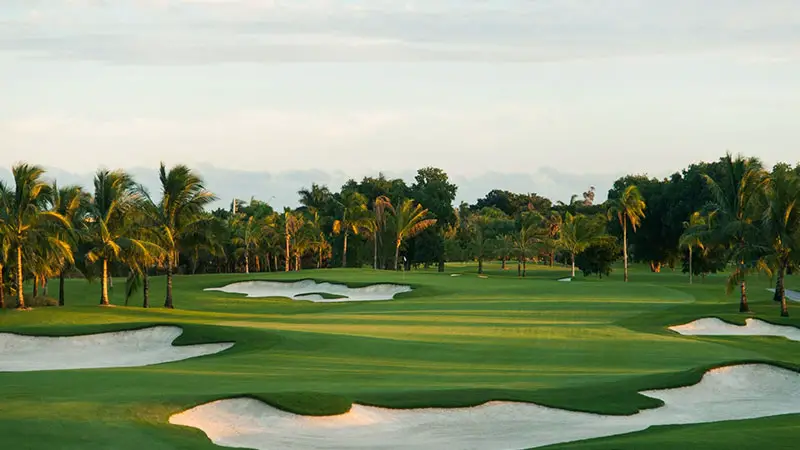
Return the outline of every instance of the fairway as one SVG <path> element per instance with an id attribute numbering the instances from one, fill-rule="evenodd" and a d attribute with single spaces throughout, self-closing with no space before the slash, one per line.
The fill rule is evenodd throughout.
<path id="1" fill-rule="evenodd" d="M 492 400 L 533 402 L 543 406 L 610 415 L 627 415 L 662 405 L 660 401 L 637 392 L 696 384 L 708 368 L 741 363 L 769 363 L 796 371 L 800 368 L 799 344 L 782 337 L 722 336 L 683 336 L 667 328 L 712 315 L 744 326 L 746 315 L 738 314 L 736 296 L 724 296 L 724 276 L 712 276 L 689 287 L 684 275 L 633 270 L 631 284 L 614 279 L 575 278 L 571 283 L 558 283 L 567 270 L 535 267 L 524 280 L 489 264 L 486 278 L 477 278 L 474 267 L 451 265 L 448 273 L 425 272 L 393 273 L 365 270 L 328 270 L 283 274 L 236 274 L 175 277 L 175 311 L 131 307 L 97 308 L 98 284 L 67 280 L 68 306 L 0 313 L 1 331 L 40 335 L 72 335 L 141 328 L 154 325 L 176 325 L 185 329 L 175 345 L 235 341 L 235 346 L 221 353 L 183 361 L 143 367 L 12 373 L 0 373 L 0 436 L 8 448 L 142 449 L 216 448 L 200 430 L 168 424 L 169 416 L 216 399 L 252 397 L 289 412 L 314 415 L 343 414 L 353 403 L 394 408 L 474 406 Z M 800 415 L 698 425 L 656 427 L 637 433 L 551 447 L 584 449 L 685 448 L 686 442 L 701 443 L 707 449 L 750 448 L 790 448 L 800 437 Z M 387 301 L 322 304 L 277 298 L 255 298 L 205 290 L 247 280 L 299 281 L 305 279 L 343 283 L 352 288 L 381 283 L 406 284 L 414 289 Z M 751 280 L 753 316 L 777 324 L 798 326 L 797 318 L 781 319 L 768 291 L 769 279 Z M 111 303 L 123 305 L 122 280 L 115 280 Z M 163 279 L 153 278 L 153 297 L 164 295 Z"/>

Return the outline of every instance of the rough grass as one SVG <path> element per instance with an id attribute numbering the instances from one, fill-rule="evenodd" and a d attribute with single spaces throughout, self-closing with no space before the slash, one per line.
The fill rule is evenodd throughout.
<path id="1" fill-rule="evenodd" d="M 0 440 L 9 448 L 152 449 L 215 448 L 200 431 L 167 424 L 169 415 L 201 403 L 239 396 L 256 397 L 287 411 L 315 415 L 344 413 L 352 402 L 399 408 L 471 406 L 491 400 L 528 401 L 561 408 L 609 414 L 630 414 L 660 405 L 660 401 L 637 394 L 639 390 L 680 386 L 697 382 L 705 370 L 722 365 L 747 362 L 766 362 L 800 370 L 798 343 L 775 337 L 684 337 L 666 328 L 710 315 L 741 324 L 747 316 L 738 314 L 738 298 L 724 295 L 724 276 L 713 276 L 690 287 L 681 273 L 652 274 L 642 269 L 633 270 L 631 283 L 622 283 L 616 273 L 611 279 L 577 278 L 569 284 L 554 281 L 569 274 L 564 268 L 529 267 L 529 278 L 516 279 L 516 269 L 501 271 L 498 265 L 486 265 L 488 278 L 478 278 L 473 267 L 453 264 L 447 274 L 421 271 L 401 274 L 363 270 L 306 271 L 300 274 L 241 274 L 175 277 L 175 311 L 130 307 L 102 308 L 95 306 L 99 284 L 67 280 L 67 307 L 0 312 L 0 330 L 27 334 L 70 335 L 175 324 L 185 329 L 175 345 L 235 340 L 236 346 L 220 354 L 156 366 L 136 368 L 16 373 L 0 373 Z M 800 437 L 799 416 L 680 427 L 661 427 L 629 435 L 551 447 L 564 449 L 793 448 Z M 361 286 L 377 283 L 410 284 L 415 290 L 385 302 L 327 303 L 298 302 L 286 299 L 259 299 L 202 290 L 244 280 L 294 281 L 306 278 Z M 770 280 L 753 278 L 750 282 L 750 301 L 757 317 L 778 324 L 800 325 L 796 318 L 781 319 L 767 289 Z M 163 279 L 153 278 L 151 304 L 159 305 L 164 293 Z M 112 303 L 123 305 L 123 282 L 112 293 Z M 58 294 L 56 284 L 50 286 L 50 294 Z"/>

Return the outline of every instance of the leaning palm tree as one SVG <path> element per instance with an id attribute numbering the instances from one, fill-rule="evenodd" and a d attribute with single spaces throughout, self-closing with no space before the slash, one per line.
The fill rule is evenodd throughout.
<path id="1" fill-rule="evenodd" d="M 780 165 L 775 167 L 765 187 L 765 199 L 766 207 L 764 211 L 762 220 L 764 236 L 768 239 L 774 265 L 777 270 L 777 280 L 776 293 L 781 303 L 781 316 L 785 317 L 789 316 L 786 300 L 784 280 L 786 272 L 792 260 L 800 250 L 800 212 L 798 202 L 800 195 L 800 179 L 790 168 L 784 165 Z"/>
<path id="2" fill-rule="evenodd" d="M 634 233 L 645 216 L 645 212 L 646 205 L 638 189 L 634 184 L 627 187 L 619 198 L 610 201 L 610 207 L 608 211 L 609 219 L 616 215 L 623 230 L 623 250 L 624 272 L 624 281 L 628 282 L 628 260 L 627 229 L 629 222 Z"/>
<path id="3" fill-rule="evenodd" d="M 347 267 L 348 237 L 351 233 L 355 235 L 359 234 L 364 223 L 368 220 L 367 213 L 367 199 L 364 195 L 354 191 L 345 191 L 341 197 L 341 202 L 338 202 L 342 210 L 342 218 L 334 222 L 333 227 L 334 235 L 343 234 L 343 242 L 342 267 Z"/>
<path id="4" fill-rule="evenodd" d="M 102 269 L 100 305 L 108 305 L 109 263 L 122 260 L 124 251 L 133 251 L 132 247 L 145 248 L 143 241 L 131 237 L 140 225 L 132 222 L 134 212 L 143 207 L 142 198 L 131 176 L 121 170 L 111 171 L 101 169 L 96 173 L 94 181 L 94 196 L 87 209 L 86 221 L 87 225 L 86 240 L 91 246 L 85 257 L 89 263 L 99 263 Z"/>
<path id="5" fill-rule="evenodd" d="M 546 236 L 545 240 L 546 246 L 549 250 L 549 263 L 552 268 L 554 266 L 556 250 L 558 246 L 558 238 L 564 221 L 562 215 L 556 211 L 551 211 L 550 214 L 544 217 L 544 226 L 546 229 Z"/>
<path id="6" fill-rule="evenodd" d="M 591 217 L 581 214 L 573 215 L 567 211 L 560 231 L 559 246 L 570 253 L 571 259 L 571 276 L 574 277 L 576 272 L 575 261 L 576 256 L 597 241 L 602 235 L 604 230 L 601 223 Z"/>
<path id="7" fill-rule="evenodd" d="M 752 244 L 758 240 L 759 234 L 755 224 L 756 219 L 763 211 L 759 195 L 768 179 L 760 161 L 754 158 L 744 158 L 740 156 L 734 158 L 728 153 L 721 161 L 723 168 L 722 179 L 716 180 L 707 175 L 703 175 L 714 198 L 712 209 L 717 214 L 717 225 L 714 230 L 715 240 L 728 246 L 728 261 L 734 261 L 736 265 L 728 280 L 727 289 L 729 293 L 737 283 L 740 288 L 740 312 L 749 312 L 746 289 L 746 275 L 755 268 L 753 264 L 754 248 Z"/>
<path id="8" fill-rule="evenodd" d="M 12 174 L 14 181 L 14 190 L 3 184 L 0 189 L 0 235 L 4 235 L 2 244 L 15 251 L 16 263 L 17 308 L 25 308 L 23 288 L 23 261 L 26 250 L 33 251 L 29 247 L 38 242 L 47 241 L 50 245 L 60 247 L 68 247 L 68 243 L 59 240 L 57 236 L 47 236 L 45 225 L 50 222 L 57 222 L 68 228 L 69 223 L 65 218 L 56 212 L 47 209 L 52 200 L 52 187 L 42 179 L 44 171 L 41 167 L 22 163 L 12 167 Z"/>
<path id="9" fill-rule="evenodd" d="M 399 263 L 399 251 L 402 244 L 406 239 L 413 237 L 430 227 L 436 224 L 437 220 L 426 218 L 428 214 L 428 209 L 423 208 L 420 204 L 415 203 L 412 199 L 406 199 L 394 212 L 393 218 L 394 228 L 396 232 L 394 266 L 396 271 Z"/>
<path id="10" fill-rule="evenodd" d="M 202 177 L 184 165 L 176 165 L 168 171 L 162 162 L 159 169 L 159 178 L 161 186 L 161 198 L 156 204 L 141 186 L 139 190 L 147 198 L 145 210 L 160 238 L 158 244 L 166 253 L 165 263 L 167 275 L 166 294 L 164 308 L 174 308 L 172 291 L 173 275 L 179 259 L 179 253 L 185 241 L 195 234 L 197 229 L 205 226 L 211 221 L 210 217 L 203 214 L 205 207 L 217 199 L 213 194 L 206 189 Z"/>

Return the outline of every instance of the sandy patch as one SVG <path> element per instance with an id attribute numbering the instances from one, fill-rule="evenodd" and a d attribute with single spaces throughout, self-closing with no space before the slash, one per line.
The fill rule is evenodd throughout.
<path id="1" fill-rule="evenodd" d="M 472 408 L 395 410 L 354 404 L 349 413 L 327 417 L 305 417 L 281 411 L 257 400 L 243 398 L 215 401 L 172 416 L 169 423 L 199 428 L 215 443 L 222 446 L 260 449 L 395 449 L 502 450 L 530 448 L 639 431 L 655 425 L 687 424 L 756 418 L 800 412 L 800 373 L 765 365 L 740 365 L 709 371 L 697 385 L 675 389 L 646 391 L 641 394 L 664 400 L 666 406 L 629 416 L 608 416 L 574 412 L 523 403 L 491 402 Z"/>
<path id="2" fill-rule="evenodd" d="M 220 343 L 179 346 L 172 346 L 172 342 L 183 332 L 180 327 L 159 326 L 139 330 L 115 332 L 67 337 L 54 337 L 26 336 L 9 333 L 0 333 L 0 372 L 13 372 L 55 370 L 145 366 L 176 361 L 218 353 L 233 346 L 233 343 Z"/>
<path id="3" fill-rule="evenodd" d="M 566 277 L 568 278 L 564 278 L 557 280 L 560 282 L 571 282 L 572 280 L 572 278 L 570 277 Z"/>
<path id="4" fill-rule="evenodd" d="M 289 283 L 266 281 L 252 281 L 235 283 L 219 288 L 204 289 L 208 291 L 217 291 L 229 293 L 245 294 L 249 297 L 285 297 L 297 300 L 302 300 L 316 302 L 338 302 L 392 300 L 396 294 L 412 291 L 410 286 L 391 284 L 380 284 L 359 288 L 351 288 L 345 285 L 324 282 L 318 283 L 312 280 L 306 280 L 298 282 Z M 318 293 L 323 293 L 346 297 L 345 298 L 325 299 Z"/>
<path id="5" fill-rule="evenodd" d="M 782 336 L 794 341 L 800 341 L 800 329 L 792 326 L 784 326 L 771 324 L 757 319 L 748 318 L 744 326 L 733 325 L 716 318 L 703 318 L 684 325 L 670 327 L 669 329 L 684 335 L 731 336 L 739 335 L 756 336 Z"/>

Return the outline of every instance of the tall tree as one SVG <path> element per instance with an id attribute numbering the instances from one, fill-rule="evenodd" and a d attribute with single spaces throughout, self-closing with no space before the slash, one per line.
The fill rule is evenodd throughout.
<path id="1" fill-rule="evenodd" d="M 447 226 L 455 222 L 456 218 L 452 206 L 457 190 L 457 186 L 450 182 L 448 175 L 442 169 L 431 167 L 426 167 L 418 170 L 418 171 L 411 189 L 413 197 L 436 218 L 434 229 L 442 243 L 439 247 L 435 256 L 438 261 L 438 271 L 443 272 L 445 267 L 444 254 L 443 236 Z"/>
<path id="2" fill-rule="evenodd" d="M 130 215 L 137 209 L 142 207 L 142 199 L 131 176 L 120 170 L 114 171 L 100 170 L 95 174 L 94 185 L 94 196 L 87 209 L 87 240 L 91 246 L 86 256 L 89 263 L 99 263 L 101 272 L 101 288 L 100 305 L 109 305 L 108 286 L 110 276 L 109 263 L 120 259 L 125 248 L 143 245 L 140 241 L 131 238 L 133 228 L 139 224 L 133 224 Z"/>
<path id="3" fill-rule="evenodd" d="M 754 248 L 751 244 L 758 241 L 759 235 L 755 222 L 760 212 L 760 195 L 768 179 L 758 159 L 739 156 L 734 158 L 730 153 L 721 159 L 722 171 L 718 180 L 708 175 L 703 175 L 715 200 L 710 208 L 716 212 L 718 220 L 715 229 L 715 239 L 728 247 L 728 260 L 733 261 L 736 265 L 728 280 L 728 291 L 738 284 L 740 288 L 740 312 L 749 312 L 746 287 L 746 276 L 755 266 Z"/>
<path id="4" fill-rule="evenodd" d="M 52 187 L 42 179 L 44 171 L 41 167 L 22 163 L 14 166 L 12 172 L 14 183 L 14 190 L 4 184 L 0 185 L 0 233 L 3 237 L 3 245 L 15 251 L 16 261 L 17 308 L 25 308 L 25 303 L 23 290 L 24 258 L 26 247 L 34 245 L 38 241 L 46 241 L 51 245 L 63 248 L 70 247 L 68 243 L 60 240 L 55 236 L 47 236 L 45 224 L 52 222 L 57 222 L 68 228 L 69 223 L 65 218 L 56 212 L 47 209 L 52 201 Z"/>
<path id="5" fill-rule="evenodd" d="M 62 240 L 70 244 L 71 248 L 70 254 L 58 259 L 59 288 L 59 306 L 65 306 L 65 272 L 71 268 L 74 261 L 72 255 L 77 249 L 78 244 L 86 225 L 86 209 L 90 201 L 90 196 L 84 192 L 80 186 L 74 185 L 59 187 L 54 183 L 52 188 L 53 196 L 52 209 L 63 217 L 69 223 L 71 227 L 63 227 L 60 223 L 53 231 Z"/>
<path id="6" fill-rule="evenodd" d="M 603 234 L 603 224 L 594 218 L 580 214 L 576 215 L 566 211 L 564 221 L 561 227 L 559 241 L 559 246 L 570 253 L 571 257 L 572 271 L 572 276 L 575 277 L 575 264 L 576 256 L 598 240 Z"/>
<path id="7" fill-rule="evenodd" d="M 714 213 L 708 215 L 704 215 L 699 210 L 690 216 L 689 220 L 684 222 L 683 225 L 685 230 L 680 239 L 679 243 L 680 247 L 688 249 L 689 280 L 689 284 L 693 284 L 694 268 L 692 267 L 694 258 L 693 252 L 695 248 L 705 250 L 707 244 L 710 239 L 711 227 L 712 220 Z"/>
<path id="8" fill-rule="evenodd" d="M 394 228 L 396 233 L 395 244 L 394 270 L 398 270 L 399 258 L 399 251 L 401 246 L 404 241 L 420 233 L 426 229 L 436 224 L 437 219 L 427 218 L 429 211 L 413 201 L 412 199 L 407 199 L 397 208 L 396 208 L 392 217 Z"/>
<path id="9" fill-rule="evenodd" d="M 342 193 L 339 204 L 341 208 L 341 219 L 335 220 L 333 227 L 334 234 L 342 234 L 344 240 L 342 258 L 342 267 L 347 267 L 348 238 L 351 233 L 356 235 L 360 233 L 363 224 L 368 220 L 367 199 L 364 195 L 355 191 L 349 190 Z"/>
<path id="10" fill-rule="evenodd" d="M 164 308 L 174 308 L 172 292 L 173 276 L 178 260 L 179 252 L 185 240 L 194 233 L 197 228 L 208 224 L 210 218 L 203 214 L 204 208 L 217 198 L 206 189 L 202 177 L 184 165 L 176 165 L 168 171 L 162 162 L 159 171 L 159 177 L 161 188 L 161 199 L 156 204 L 142 188 L 141 190 L 147 197 L 147 212 L 154 225 L 159 231 L 160 240 L 159 245 L 166 253 L 165 263 L 167 272 L 167 282 Z"/>
<path id="11" fill-rule="evenodd" d="M 610 217 L 616 216 L 623 230 L 623 250 L 624 272 L 624 281 L 628 282 L 628 261 L 627 228 L 629 222 L 634 233 L 645 216 L 645 212 L 646 205 L 638 189 L 634 184 L 627 187 L 619 198 L 610 201 L 610 207 L 608 213 Z"/>
<path id="12" fill-rule="evenodd" d="M 390 199 L 385 196 L 379 196 L 373 203 L 370 213 L 366 219 L 361 223 L 361 227 L 364 233 L 373 243 L 373 269 L 378 270 L 378 257 L 379 245 L 381 244 L 382 234 L 385 231 L 387 223 L 387 214 L 394 209 Z"/>
<path id="13" fill-rule="evenodd" d="M 798 200 L 800 196 L 800 179 L 786 164 L 780 164 L 775 167 L 766 185 L 765 194 L 766 207 L 763 214 L 763 233 L 767 239 L 777 273 L 777 280 L 776 293 L 781 303 L 781 316 L 785 317 L 789 316 L 786 300 L 785 289 L 785 278 L 786 272 L 793 258 L 797 259 L 797 254 L 800 250 L 800 212 L 798 208 Z"/>

